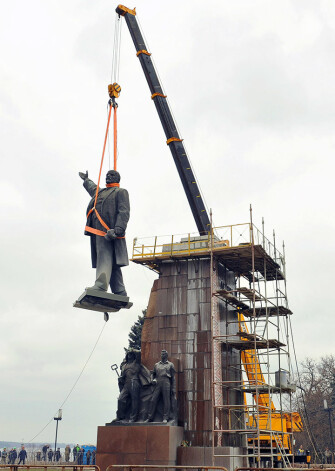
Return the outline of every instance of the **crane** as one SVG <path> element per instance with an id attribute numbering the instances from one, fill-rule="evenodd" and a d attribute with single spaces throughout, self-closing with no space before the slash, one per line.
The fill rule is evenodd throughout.
<path id="1" fill-rule="evenodd" d="M 116 9 L 116 13 L 124 17 L 130 32 L 133 41 L 145 76 L 157 111 L 164 131 L 166 136 L 166 142 L 170 149 L 185 192 L 199 233 L 202 235 L 208 234 L 210 230 L 210 220 L 199 188 L 183 143 L 183 141 L 180 137 L 168 103 L 152 61 L 151 55 L 147 50 L 143 37 L 136 19 L 136 11 L 128 8 L 122 5 L 118 5 Z"/>

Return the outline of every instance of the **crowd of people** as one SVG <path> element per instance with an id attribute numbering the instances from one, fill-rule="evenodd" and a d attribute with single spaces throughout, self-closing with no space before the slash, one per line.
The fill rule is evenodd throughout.
<path id="1" fill-rule="evenodd" d="M 0 464 L 25 464 L 26 461 L 30 463 L 40 462 L 49 463 L 53 462 L 64 463 L 69 463 L 71 462 L 80 465 L 86 464 L 87 465 L 95 465 L 95 460 L 96 454 L 95 449 L 91 450 L 87 448 L 86 452 L 83 446 L 75 445 L 72 450 L 69 444 L 66 446 L 64 452 L 61 452 L 59 447 L 55 452 L 49 444 L 45 444 L 41 450 L 27 452 L 24 446 L 22 444 L 20 451 L 17 451 L 16 446 L 10 449 L 4 448 L 0 452 Z"/>
<path id="2" fill-rule="evenodd" d="M 7 448 L 3 448 L 3 449 L 0 453 L 1 460 L 1 464 L 15 464 L 17 459 L 18 461 L 17 465 L 18 464 L 22 464 L 24 465 L 27 458 L 27 451 L 26 451 L 24 446 L 21 446 L 21 450 L 17 453 L 16 447 L 12 448 L 8 451 L 7 452 Z"/>

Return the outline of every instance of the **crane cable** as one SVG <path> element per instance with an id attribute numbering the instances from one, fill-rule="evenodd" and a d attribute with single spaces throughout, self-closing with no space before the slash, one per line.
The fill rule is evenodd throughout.
<path id="1" fill-rule="evenodd" d="M 118 83 L 119 79 L 120 59 L 121 37 L 121 33 L 122 21 L 118 14 L 116 14 L 115 22 L 114 35 L 113 53 L 112 60 L 111 83 L 116 82 Z"/>
<path id="2" fill-rule="evenodd" d="M 111 82 L 113 84 L 118 84 L 119 80 L 120 60 L 121 37 L 122 27 L 122 22 L 120 17 L 116 13 L 115 20 L 114 35 L 113 54 L 112 59 Z M 117 164 L 118 151 L 117 146 L 117 122 L 116 109 L 114 109 L 114 128 L 113 126 L 114 134 L 113 150 L 114 156 L 114 170 L 116 170 Z M 110 169 L 110 158 L 109 137 L 108 133 L 108 143 L 109 165 Z"/>

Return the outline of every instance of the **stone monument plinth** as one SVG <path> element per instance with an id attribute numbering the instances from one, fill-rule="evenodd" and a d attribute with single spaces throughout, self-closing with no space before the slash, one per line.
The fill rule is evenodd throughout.
<path id="1" fill-rule="evenodd" d="M 176 465 L 177 461 L 177 449 L 183 439 L 183 428 L 178 426 L 146 424 L 140 425 L 122 425 L 98 426 L 97 453 L 96 464 L 100 467 L 101 471 L 105 471 L 107 466 L 115 464 L 122 465 L 151 465 L 155 464 L 164 465 Z"/>

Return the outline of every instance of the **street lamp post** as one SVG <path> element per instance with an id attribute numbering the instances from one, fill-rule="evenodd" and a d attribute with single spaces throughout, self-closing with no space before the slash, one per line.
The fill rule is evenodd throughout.
<path id="1" fill-rule="evenodd" d="M 54 419 L 56 422 L 56 429 L 55 442 L 55 446 L 54 453 L 56 454 L 57 439 L 58 431 L 58 424 L 61 419 L 62 421 L 62 409 L 59 409 L 58 412 L 58 416 L 56 417 L 54 417 Z"/>

